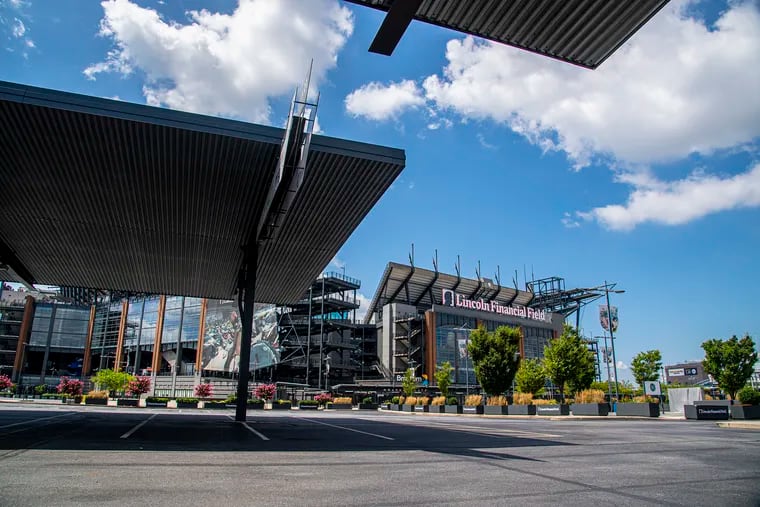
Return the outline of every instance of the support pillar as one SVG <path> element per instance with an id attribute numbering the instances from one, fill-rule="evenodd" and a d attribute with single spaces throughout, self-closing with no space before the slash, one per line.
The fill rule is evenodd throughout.
<path id="1" fill-rule="evenodd" d="M 205 335 L 205 323 L 208 300 L 204 298 L 201 303 L 201 307 L 200 316 L 198 338 L 196 349 L 195 368 L 195 375 L 199 383 L 202 376 L 202 364 L 203 346 Z"/>
<path id="2" fill-rule="evenodd" d="M 247 413 L 248 388 L 250 369 L 250 361 L 256 278 L 256 273 L 258 258 L 258 246 L 255 242 L 247 247 L 244 260 L 238 277 L 238 303 L 242 327 L 240 350 L 239 374 L 237 390 L 236 415 L 235 420 L 239 422 L 245 422 Z"/>
<path id="3" fill-rule="evenodd" d="M 23 316 L 19 334 L 16 353 L 14 360 L 14 367 L 12 373 L 12 379 L 18 383 L 23 373 L 25 358 L 25 354 L 32 325 L 33 318 L 35 311 L 35 299 L 31 296 L 26 296 Z"/>
<path id="4" fill-rule="evenodd" d="M 122 302 L 122 308 L 116 348 L 115 357 L 115 362 L 113 371 L 121 371 L 121 362 L 123 357 L 124 337 L 126 328 L 127 316 L 129 308 L 129 298 L 125 298 Z"/>
<path id="5" fill-rule="evenodd" d="M 90 311 L 90 317 L 88 325 L 88 331 L 85 346 L 82 370 L 82 377 L 86 377 L 90 375 L 91 371 L 92 349 L 92 342 L 94 327 L 96 316 L 96 305 L 92 304 Z"/>

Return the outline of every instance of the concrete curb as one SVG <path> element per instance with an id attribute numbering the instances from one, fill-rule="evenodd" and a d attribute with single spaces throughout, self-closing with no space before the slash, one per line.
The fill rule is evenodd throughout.
<path id="1" fill-rule="evenodd" d="M 737 421 L 719 422 L 715 424 L 720 428 L 739 429 L 748 429 L 753 430 L 760 431 L 760 420 L 758 421 Z"/>

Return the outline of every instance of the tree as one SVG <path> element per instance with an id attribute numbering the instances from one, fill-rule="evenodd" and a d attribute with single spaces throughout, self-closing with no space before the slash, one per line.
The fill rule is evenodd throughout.
<path id="1" fill-rule="evenodd" d="M 511 387 L 520 362 L 519 347 L 522 336 L 521 328 L 508 326 L 500 326 L 493 332 L 488 332 L 482 325 L 475 330 L 471 333 L 468 347 L 468 351 L 473 363 L 477 379 L 484 391 L 490 395 L 498 395 L 505 392 Z"/>
<path id="2" fill-rule="evenodd" d="M 437 385 L 443 396 L 448 396 L 448 389 L 450 385 L 451 381 L 451 373 L 454 371 L 449 361 L 446 361 L 440 366 L 436 369 L 435 376 L 436 381 Z"/>
<path id="3" fill-rule="evenodd" d="M 754 366 L 758 357 L 752 338 L 748 334 L 740 340 L 735 336 L 727 340 L 713 339 L 705 341 L 701 346 L 705 352 L 705 358 L 702 363 L 705 372 L 713 376 L 718 383 L 721 389 L 730 395 L 731 399 L 735 399 L 737 391 L 745 385 L 752 375 Z"/>
<path id="4" fill-rule="evenodd" d="M 564 392 L 565 384 L 569 385 L 574 392 L 589 387 L 593 381 L 595 366 L 595 362 L 593 352 L 589 350 L 575 329 L 565 323 L 562 335 L 554 339 L 544 348 L 544 367 L 547 374 L 552 381 L 559 389 L 564 401 Z"/>
<path id="5" fill-rule="evenodd" d="M 110 369 L 102 369 L 95 374 L 91 379 L 92 382 L 108 390 L 111 395 L 114 395 L 116 391 L 123 391 L 131 380 L 133 380 L 132 376 L 124 372 L 117 372 Z"/>
<path id="6" fill-rule="evenodd" d="M 546 375 L 543 366 L 539 360 L 535 359 L 527 359 L 522 361 L 515 376 L 516 390 L 523 393 L 537 394 L 545 387 Z"/>
<path id="7" fill-rule="evenodd" d="M 631 361 L 631 368 L 633 376 L 636 381 L 640 386 L 644 387 L 644 382 L 658 380 L 660 370 L 662 367 L 662 359 L 660 351 L 656 349 L 638 353 Z"/>
<path id="8" fill-rule="evenodd" d="M 413 371 L 410 367 L 405 373 L 402 382 L 402 389 L 404 393 L 407 397 L 412 395 L 416 387 L 416 382 Z"/>

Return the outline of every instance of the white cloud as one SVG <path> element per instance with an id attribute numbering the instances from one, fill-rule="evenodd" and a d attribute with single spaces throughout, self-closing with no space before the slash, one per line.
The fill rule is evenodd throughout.
<path id="1" fill-rule="evenodd" d="M 23 37 L 26 32 L 26 28 L 23 22 L 19 19 L 15 17 L 12 29 L 12 35 L 17 38 Z"/>
<path id="2" fill-rule="evenodd" d="M 357 322 L 363 322 L 368 310 L 372 300 L 360 292 L 356 292 L 357 302 L 359 302 L 360 306 L 356 311 L 356 318 Z"/>
<path id="3" fill-rule="evenodd" d="M 410 190 L 413 190 L 415 187 L 415 182 L 410 182 L 408 186 L 409 191 Z"/>
<path id="4" fill-rule="evenodd" d="M 341 270 L 345 268 L 346 264 L 343 260 L 335 256 L 330 262 L 328 266 L 336 269 Z"/>
<path id="5" fill-rule="evenodd" d="M 580 222 L 576 219 L 570 213 L 566 212 L 565 212 L 563 217 L 561 220 L 562 224 L 567 228 L 576 228 L 580 226 Z"/>
<path id="6" fill-rule="evenodd" d="M 393 118 L 408 108 L 413 108 L 424 104 L 425 100 L 420 89 L 414 81 L 405 80 L 400 82 L 386 85 L 376 82 L 369 83 L 350 93 L 345 100 L 345 105 L 347 112 L 356 117 L 360 116 L 375 120 L 384 120 Z"/>
<path id="7" fill-rule="evenodd" d="M 240 0 L 232 14 L 215 13 L 205 10 L 187 12 L 188 20 L 185 24 L 166 20 L 154 9 L 141 7 L 128 0 L 106 0 L 101 3 L 105 11 L 100 28 L 100 35 L 112 39 L 114 46 L 103 60 L 84 69 L 84 74 L 91 79 L 104 72 L 129 74 L 138 69 L 144 74 L 143 94 L 149 104 L 204 113 L 238 117 L 261 122 L 270 122 L 269 97 L 292 94 L 293 88 L 300 85 L 313 58 L 312 84 L 316 86 L 325 79 L 327 72 L 336 66 L 338 53 L 353 30 L 353 19 L 350 11 L 335 0 Z"/>
<path id="8" fill-rule="evenodd" d="M 578 167 L 584 166 L 595 156 L 602 155 L 635 164 L 674 160 L 692 153 L 709 154 L 715 150 L 749 142 L 760 135 L 760 67 L 756 63 L 760 50 L 760 12 L 754 3 L 733 3 L 721 16 L 713 28 L 684 14 L 686 2 L 675 2 L 656 15 L 625 45 L 594 72 L 501 45 L 476 41 L 471 37 L 448 42 L 446 56 L 449 62 L 442 74 L 429 76 L 423 83 L 427 99 L 442 109 L 450 109 L 467 118 L 486 118 L 503 123 L 544 149 L 564 150 Z"/>
<path id="9" fill-rule="evenodd" d="M 624 370 L 628 369 L 628 365 L 625 364 L 622 360 L 618 360 L 617 363 L 617 369 L 620 370 Z"/>
<path id="10" fill-rule="evenodd" d="M 491 150 L 495 150 L 499 148 L 495 145 L 488 143 L 482 133 L 478 133 L 476 137 L 478 138 L 479 143 L 483 148 Z"/>
<path id="11" fill-rule="evenodd" d="M 610 205 L 596 208 L 588 212 L 578 213 L 579 217 L 597 221 L 607 228 L 615 230 L 629 230 L 642 223 L 651 222 L 669 225 L 683 224 L 708 214 L 743 207 L 760 206 L 760 164 L 756 164 L 751 170 L 731 177 L 722 178 L 698 172 L 683 180 L 672 182 L 663 182 L 640 179 L 625 205 Z"/>

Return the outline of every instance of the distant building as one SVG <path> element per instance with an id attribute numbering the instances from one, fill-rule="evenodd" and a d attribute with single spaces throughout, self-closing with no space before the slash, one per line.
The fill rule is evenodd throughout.
<path id="1" fill-rule="evenodd" d="M 710 377 L 704 370 L 701 361 L 691 361 L 664 366 L 666 383 L 670 384 L 674 383 L 688 385 L 711 385 L 712 381 Z"/>

